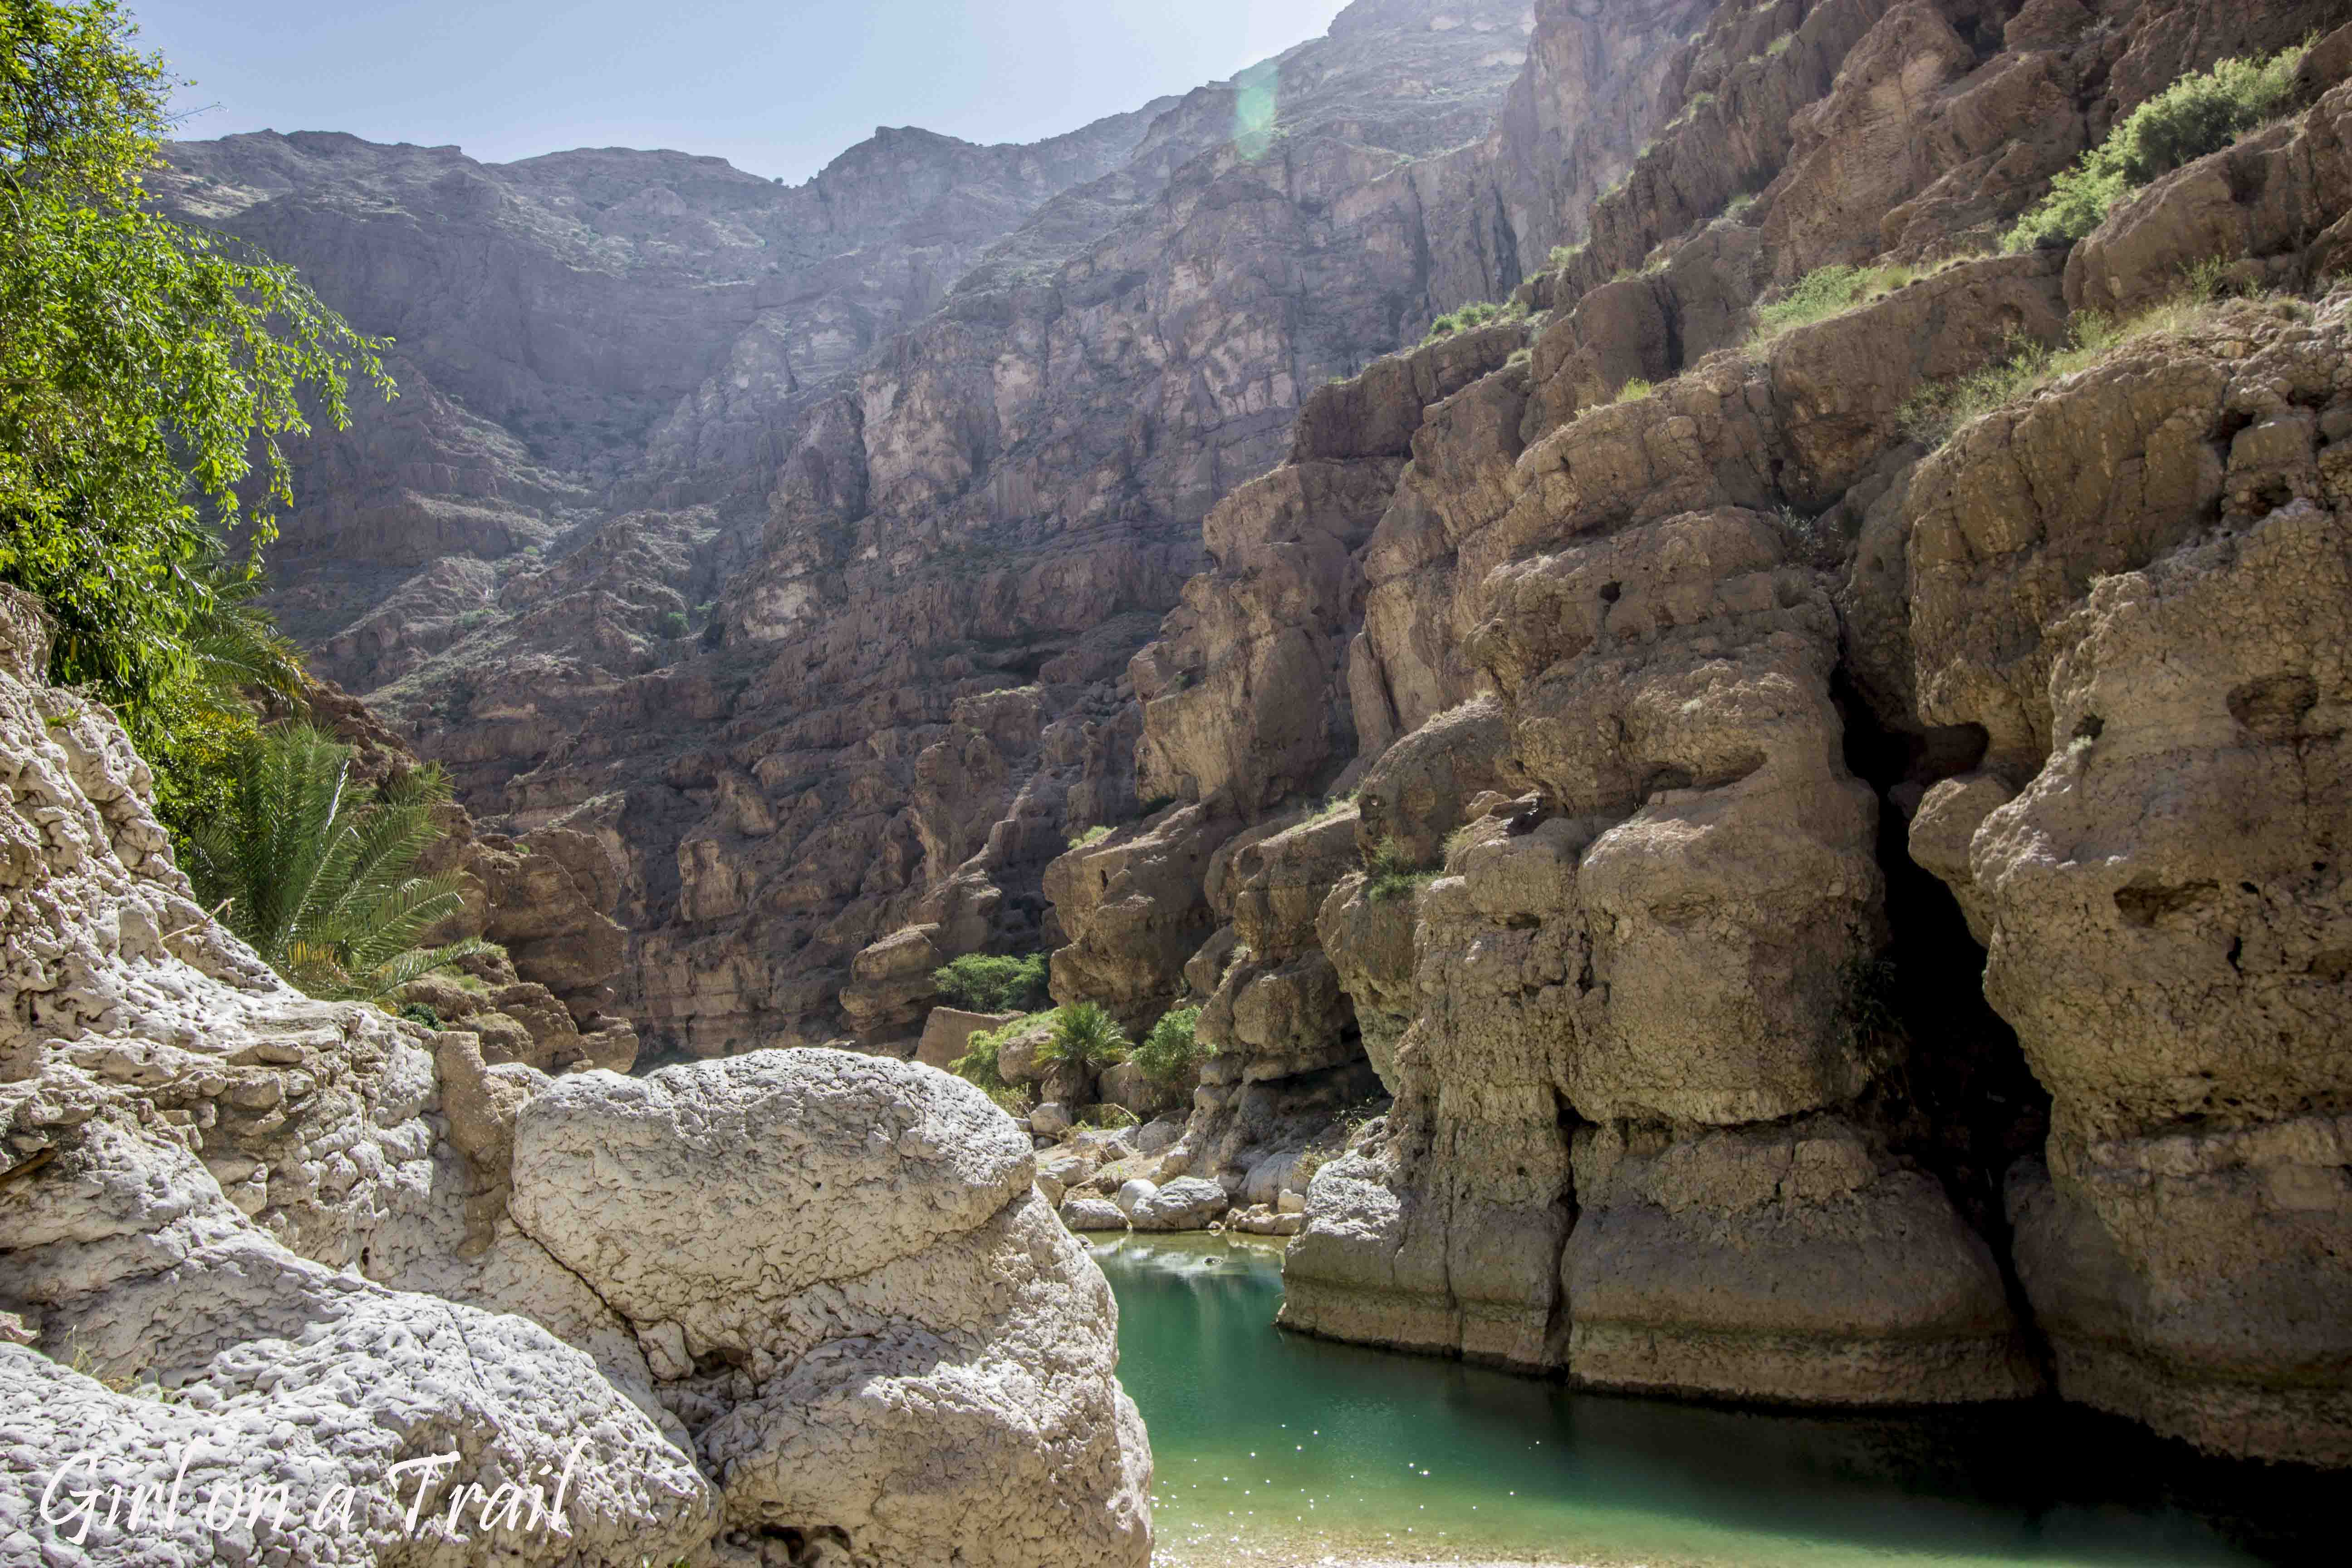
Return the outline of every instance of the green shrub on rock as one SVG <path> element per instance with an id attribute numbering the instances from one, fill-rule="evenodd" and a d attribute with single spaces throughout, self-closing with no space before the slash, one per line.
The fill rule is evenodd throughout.
<path id="1" fill-rule="evenodd" d="M 1453 311 L 1436 318 L 1423 342 L 1424 345 L 1455 334 L 1499 321 L 1523 320 L 1528 312 L 1524 304 L 1515 300 L 1507 302 L 1475 301 L 1464 305 Z"/>
<path id="2" fill-rule="evenodd" d="M 1367 898 L 1373 903 L 1410 898 L 1423 886 L 1435 878 L 1436 868 L 1416 864 L 1402 842 L 1391 836 L 1383 839 L 1371 853 L 1367 863 Z"/>
<path id="3" fill-rule="evenodd" d="M 2004 248 L 2016 253 L 2046 244 L 2070 244 L 2092 233 L 2126 197 L 2166 174 L 2223 148 L 2293 107 L 2298 72 L 2309 47 L 2304 45 L 2263 59 L 2224 59 L 2209 71 L 2189 74 L 2136 109 L 2070 169 L 2054 177 L 2049 195 L 2025 214 L 2004 239 Z"/>
<path id="4" fill-rule="evenodd" d="M 1129 1060 L 1155 1082 L 1162 1084 L 1181 1083 L 1211 1052 L 1197 1037 L 1197 1027 L 1202 1009 L 1197 1006 L 1186 1006 L 1165 1013 L 1130 1054 Z"/>
<path id="5" fill-rule="evenodd" d="M 1921 275 L 1918 269 L 1908 266 L 1859 267 L 1835 264 L 1813 269 L 1786 289 L 1779 298 L 1757 310 L 1755 331 L 1747 346 L 1751 354 L 1782 334 L 1852 310 L 1909 284 Z"/>
<path id="6" fill-rule="evenodd" d="M 968 1039 L 965 1053 L 950 1062 L 949 1070 L 995 1097 L 1006 1092 L 1009 1088 L 1000 1070 L 1000 1050 L 1012 1033 L 1031 1021 L 1025 1017 L 1016 1018 L 996 1029 L 977 1032 Z"/>

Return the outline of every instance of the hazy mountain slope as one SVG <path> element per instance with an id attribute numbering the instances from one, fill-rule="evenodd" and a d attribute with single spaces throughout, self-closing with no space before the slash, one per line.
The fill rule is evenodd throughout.
<path id="1" fill-rule="evenodd" d="M 181 204 L 298 263 L 361 326 L 398 334 L 405 397 L 346 437 L 312 442 L 277 572 L 288 622 L 422 752 L 450 763 L 476 811 L 525 829 L 566 817 L 605 841 L 638 960 L 625 998 L 658 1040 L 699 1052 L 910 1027 L 917 1016 L 891 980 L 854 988 L 846 1018 L 835 1003 L 858 951 L 913 921 L 943 929 L 868 965 L 929 967 L 939 952 L 1039 940 L 1041 869 L 1071 827 L 1130 813 L 1133 715 L 1119 673 L 1199 561 L 1198 521 L 1223 494 L 1277 459 L 1304 391 L 1416 337 L 1435 311 L 1515 286 L 1563 220 L 1507 188 L 1513 147 L 1497 115 L 1560 96 L 1528 67 L 1531 14 L 1514 3 L 1357 5 L 1330 32 L 1235 79 L 1033 149 L 976 149 L 915 132 L 886 132 L 793 191 L 676 153 L 577 153 L 489 169 L 446 150 L 375 148 L 337 136 L 240 137 L 176 149 Z M 1655 75 L 1696 2 L 1606 25 L 1623 80 Z M 1631 128 L 1592 138 L 1591 180 L 1632 153 Z"/>

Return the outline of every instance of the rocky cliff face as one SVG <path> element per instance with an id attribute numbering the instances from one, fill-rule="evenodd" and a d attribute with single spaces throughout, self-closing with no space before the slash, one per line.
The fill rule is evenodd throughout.
<path id="1" fill-rule="evenodd" d="M 914 1038 L 938 963 L 971 950 L 1057 944 L 1042 875 L 1075 828 L 1133 816 L 1135 713 L 1124 668 L 1200 563 L 1199 521 L 1227 491 L 1279 460 L 1304 394 L 1415 338 L 1438 310 L 1508 293 L 1580 216 L 1572 199 L 1622 172 L 1643 127 L 1638 103 L 1703 4 L 1528 10 L 1517 0 L 1362 0 L 1321 38 L 1224 82 L 1034 148 L 977 149 L 914 132 L 886 132 L 789 191 L 678 154 L 577 153 L 489 169 L 447 149 L 379 148 L 338 136 L 250 137 L 176 148 L 173 201 L 295 263 L 360 326 L 397 334 L 407 396 L 309 449 L 278 570 L 287 622 L 421 754 L 449 765 L 474 813 L 504 832 L 595 840 L 615 862 L 611 910 L 633 935 L 619 1002 L 654 1047 L 704 1056 L 853 1033 L 872 1043 Z"/>
<path id="2" fill-rule="evenodd" d="M 134 1564 L 261 1558 L 332 1564 L 896 1565 L 1135 1564 L 1150 1559 L 1149 1447 L 1116 1378 L 1115 1314 L 1104 1279 L 1035 1195 L 1029 1141 L 974 1089 L 926 1068 L 835 1052 L 783 1052 L 638 1079 L 486 1062 L 476 1034 L 421 1032 L 366 1005 L 318 1004 L 293 992 L 194 906 L 150 807 L 150 780 L 110 713 L 41 683 L 47 641 L 36 607 L 11 589 L 0 601 L 0 1558 Z M 745 1204 L 771 1217 L 756 1237 L 735 1223 Z M 697 1275 L 683 1256 L 732 1259 Z"/>
<path id="3" fill-rule="evenodd" d="M 189 185 L 307 265 L 320 205 L 383 212 L 421 237 L 505 225 L 499 308 L 523 348 L 468 381 L 467 332 L 420 364 L 438 400 L 404 471 L 442 500 L 383 529 L 380 601 L 404 609 L 359 639 L 331 573 L 297 553 L 285 600 L 421 752 L 448 759 L 491 824 L 524 842 L 595 844 L 629 935 L 618 1000 L 656 1047 L 701 1056 L 848 1035 L 911 1047 L 944 959 L 980 949 L 1054 947 L 1054 992 L 1141 1025 L 1190 996 L 1214 1047 L 1187 1130 L 1150 1157 L 1248 1203 L 1303 1205 L 1286 1319 L 1297 1328 L 1560 1372 L 1594 1385 L 1802 1402 L 1919 1403 L 2023 1396 L 2047 1386 L 2221 1451 L 2352 1464 L 2352 1093 L 2339 1018 L 2342 495 L 2350 299 L 2330 290 L 2351 193 L 2352 37 L 2313 48 L 2287 121 L 2156 182 L 2072 250 L 1995 256 L 1992 244 L 2053 175 L 2180 72 L 2316 36 L 2348 20 L 2342 0 L 1789 0 L 1517 6 L 1363 0 L 1327 38 L 1134 121 L 1072 138 L 1055 162 L 915 142 L 891 165 L 935 212 L 835 195 L 879 278 L 946 228 L 968 252 L 906 286 L 818 384 L 795 323 L 865 300 L 855 269 L 787 264 L 771 283 L 723 271 L 720 212 L 780 236 L 796 194 L 748 190 L 719 171 L 614 199 L 520 195 L 461 210 L 421 176 L 397 200 L 329 181 L 240 205 Z M 1757 332 L 1759 306 L 1818 267 L 1901 264 L 1910 270 L 1850 309 L 1778 335 Z M 586 342 L 547 257 L 664 324 L 643 363 Z M 2081 342 L 2066 374 L 2017 380 L 1956 432 L 1935 411 L 2036 350 Z M 540 552 L 441 547 L 518 496 L 532 498 Z M 1510 295 L 1504 318 L 1396 354 L 1442 308 Z M 494 385 L 542 385 L 552 434 L 520 431 Z M 635 1268 L 593 1226 L 578 1244 L 620 1289 Z M 321 442 L 309 471 L 331 487 L 339 463 L 390 448 Z M 1352 1127 L 1341 1157 L 1301 1158 L 1327 1129 Z M 961 191 L 1015 191 L 969 223 Z M 331 500 L 293 525 L 340 538 Z"/>
<path id="4" fill-rule="evenodd" d="M 1654 139 L 1591 210 L 1587 241 L 1518 290 L 1530 317 L 1454 335 L 1309 395 L 1284 465 L 1228 495 L 1203 526 L 1211 563 L 1130 669 L 1142 716 L 1139 792 L 1185 803 L 1057 862 L 1047 881 L 1073 943 L 1055 962 L 1056 992 L 1141 1010 L 1193 990 L 1217 1046 L 1181 1155 L 1241 1190 L 1290 1184 L 1299 1143 L 1328 1123 L 1334 1075 L 1376 1070 L 1394 1106 L 1314 1177 L 1286 1268 L 1286 1322 L 1320 1333 L 1549 1370 L 1600 1386 L 1808 1402 L 1966 1401 L 2056 1390 L 2225 1452 L 2350 1463 L 2352 1175 L 2340 1028 L 2331 658 L 2347 523 L 2331 468 L 2352 300 L 2327 290 L 2351 195 L 2341 152 L 2352 42 L 2336 34 L 2311 52 L 2295 117 L 2156 183 L 2070 253 L 1985 254 L 2053 173 L 2179 72 L 2285 45 L 2345 19 L 2336 5 L 1790 3 L 1717 12 L 1663 67 Z M 2219 302 L 2172 305 L 1947 438 L 1920 411 L 1983 368 L 2175 297 L 2200 263 L 2226 278 Z M 1758 303 L 1820 265 L 1918 262 L 1907 284 L 1781 336 L 1753 335 Z"/>

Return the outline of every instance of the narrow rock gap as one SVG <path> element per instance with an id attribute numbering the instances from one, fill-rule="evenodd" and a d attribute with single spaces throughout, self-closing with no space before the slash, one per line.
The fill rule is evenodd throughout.
<path id="1" fill-rule="evenodd" d="M 1562 1211 L 1561 1250 L 1552 1264 L 1555 1292 L 1543 1340 L 1542 1353 L 1545 1363 L 1558 1375 L 1567 1375 L 1572 1320 L 1566 1283 L 1566 1253 L 1580 1216 L 1573 1163 L 1576 1133 L 1584 1124 L 1565 1095 L 1554 1089 L 1556 1120 L 1560 1145 L 1569 1159 L 1568 1171 L 1554 1204 Z"/>
<path id="2" fill-rule="evenodd" d="M 1906 817 L 1889 796 L 1900 784 L 1920 784 L 1956 771 L 1955 737 L 1906 735 L 1882 727 L 1842 669 L 1832 678 L 1832 698 L 1843 719 L 1845 763 L 1879 796 L 1880 811 L 1875 855 L 1885 879 L 1888 943 L 1874 972 L 1892 1030 L 1906 1047 L 1879 1092 L 1880 1108 L 1899 1148 L 1937 1178 L 1960 1215 L 1986 1240 L 2000 1268 L 2008 1299 L 2037 1356 L 2047 1356 L 2014 1265 L 2011 1233 L 2002 1194 L 2005 1173 L 2017 1160 L 2040 1153 L 2048 1134 L 2052 1098 L 2032 1074 L 2014 1032 L 1986 1000 L 1981 987 L 1987 952 L 1975 941 L 1950 890 L 1910 858 Z"/>

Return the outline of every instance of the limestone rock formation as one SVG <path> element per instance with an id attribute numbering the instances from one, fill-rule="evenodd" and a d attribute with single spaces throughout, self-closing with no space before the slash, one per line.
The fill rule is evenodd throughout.
<path id="1" fill-rule="evenodd" d="M 1129 1217 L 1112 1202 L 1098 1198 L 1068 1198 L 1061 1205 L 1058 1211 L 1059 1219 L 1070 1231 L 1080 1233 L 1125 1230 L 1129 1228 Z"/>
<path id="2" fill-rule="evenodd" d="M 1237 1191 L 1263 1148 L 1231 1139 L 1220 1089 L 1265 1057 L 1360 1049 L 1395 1101 L 1315 1174 L 1286 1266 L 1286 1322 L 1334 1336 L 1547 1369 L 1601 1386 L 1804 1402 L 1960 1402 L 2055 1390 L 2222 1452 L 2347 1463 L 2347 1061 L 2336 1045 L 2333 673 L 2344 568 L 2336 468 L 2348 298 L 2173 305 L 2079 355 L 2089 367 L 2034 389 L 2029 352 L 2081 331 L 2070 310 L 2143 310 L 2218 255 L 2224 289 L 2324 289 L 2352 187 L 2339 165 L 2350 33 L 2311 49 L 2294 116 L 2150 184 L 2067 254 L 1978 255 L 2082 148 L 2179 74 L 2344 21 L 2340 5 L 1789 3 L 1717 10 L 1668 68 L 1660 134 L 1591 210 L 1589 240 L 1518 290 L 1528 316 L 1423 346 L 1309 398 L 1286 466 L 1234 492 L 1206 523 L 1212 563 L 1136 662 L 1142 787 L 1236 819 L 1194 892 L 1217 931 L 1185 969 L 1220 1046 L 1182 1149 Z M 1810 325 L 1752 336 L 1759 304 L 1815 267 L 1912 262 L 1909 280 Z M 1932 413 L 1968 376 L 2015 360 L 2020 388 L 1947 438 Z M 1081 904 L 1067 927 L 1090 955 L 1102 942 Z"/>
<path id="3" fill-rule="evenodd" d="M 31 600 L 0 590 L 0 942 L 8 955 L 0 1053 L 0 1558 L 160 1564 L 215 1557 L 346 1564 L 779 1565 L 820 1557 L 911 1568 L 953 1538 L 969 1563 L 1142 1563 L 1150 1556 L 1149 1447 L 1115 1377 L 1115 1311 L 1106 1284 L 1032 1192 L 1027 1142 L 980 1093 L 927 1068 L 826 1051 L 746 1059 L 680 1106 L 673 1084 L 485 1060 L 485 1034 L 420 1031 L 369 1006 L 314 1002 L 293 992 L 195 907 L 151 810 L 151 781 L 110 713 L 41 683 L 47 637 Z M 749 1270 L 730 1278 L 683 1269 L 679 1249 Z"/>
<path id="4" fill-rule="evenodd" d="M 97 1110 L 53 1146 L 68 1149 L 8 1204 L 0 1295 L 39 1312 L 40 1347 L 0 1346 L 0 1438 L 12 1457 L 0 1489 L 0 1545 L 13 1560 L 45 1561 L 69 1545 L 81 1562 L 161 1564 L 248 1550 L 291 1551 L 308 1563 L 516 1562 L 635 1563 L 647 1552 L 673 1561 L 700 1552 L 719 1521 L 716 1492 L 653 1421 L 601 1377 L 590 1358 L 528 1320 L 387 1289 L 293 1255 L 239 1215 L 193 1154 Z M 118 1499 L 142 1485 L 155 1494 L 142 1523 Z M 243 1496 L 261 1514 L 218 1529 Z M 168 1524 L 162 1505 L 175 1486 L 186 1500 Z M 356 1494 L 348 1516 L 336 1507 L 335 1488 Z M 565 1522 L 569 1539 L 541 1520 L 542 1509 Z M 421 1501 L 425 1522 L 413 1530 L 407 1510 Z"/>
<path id="5" fill-rule="evenodd" d="M 1122 1206 L 1133 1228 L 1139 1231 L 1180 1231 L 1202 1229 L 1230 1206 L 1230 1200 L 1218 1184 L 1195 1177 L 1180 1177 L 1160 1186 L 1139 1179 L 1129 1186 L 1136 1189 Z"/>
<path id="6" fill-rule="evenodd" d="M 30 600 L 0 593 L 0 752 L 7 764 L 5 889 L 10 1007 L 0 1020 L 0 1297 L 28 1341 L 0 1346 L 0 1436 L 14 1456 L 0 1490 L 0 1543 L 30 1562 L 55 1549 L 59 1525 L 37 1515 L 39 1489 L 79 1453 L 89 1468 L 60 1482 L 67 1496 L 98 1489 L 96 1513 L 64 1525 L 94 1562 L 164 1563 L 214 1548 L 194 1502 L 257 1485 L 295 1493 L 290 1539 L 309 1562 L 478 1562 L 483 1544 L 407 1538 L 404 1511 L 428 1477 L 402 1485 L 392 1466 L 452 1449 L 460 1457 L 433 1478 L 438 1510 L 461 1485 L 519 1504 L 518 1488 L 552 1507 L 553 1478 L 584 1437 L 580 1471 L 565 1504 L 572 1539 L 510 1526 L 496 1537 L 510 1561 L 634 1563 L 646 1549 L 677 1556 L 705 1546 L 717 1525 L 717 1495 L 655 1421 L 599 1374 L 589 1358 L 536 1323 L 371 1283 L 372 1237 L 405 1189 L 433 1181 L 434 1063 L 405 1032 L 373 1009 L 312 1003 L 289 990 L 194 906 L 149 808 L 146 772 L 105 710 L 40 684 L 47 638 Z M 171 1527 L 136 1530 L 105 1517 L 112 1487 L 169 1486 L 178 1475 L 191 1503 Z M 307 1523 L 333 1485 L 358 1494 L 349 1522 Z"/>
<path id="7" fill-rule="evenodd" d="M 1971 431 L 1924 468 L 1909 509 L 1915 614 L 1924 704 L 1947 721 L 1979 723 L 1997 740 L 1979 772 L 1939 784 L 1920 805 L 1913 837 L 1966 846 L 1965 857 L 1934 856 L 1985 934 L 1987 995 L 2010 1021 L 2054 1107 L 2046 1163 L 2021 1170 L 2011 1188 L 2021 1276 L 2053 1348 L 2062 1388 L 2211 1447 L 2340 1464 L 2352 1460 L 2352 1399 L 2334 1373 L 2352 1349 L 2343 1238 L 2352 1235 L 2352 1184 L 2342 1118 L 2352 1067 L 2342 1047 L 2347 910 L 2332 849 L 2344 834 L 2338 658 L 2352 516 L 2333 441 L 2352 429 L 2351 302 L 2337 295 L 2321 309 L 2239 306 L 2180 337 L 2144 344 Z M 2078 453 L 2092 432 L 2105 456 L 2044 504 L 2004 505 L 2058 441 Z M 1974 598 L 1974 580 L 2018 584 L 1995 615 L 1964 632 L 1955 619 Z M 2020 621 L 2038 591 L 2063 604 L 2038 624 Z"/>
<path id="8" fill-rule="evenodd" d="M 1794 1141 L 1771 1127 L 1855 1101 L 1882 1064 L 1849 1016 L 1848 975 L 1883 942 L 1873 801 L 1843 766 L 1829 685 L 1837 626 L 1825 585 L 1789 559 L 1769 519 L 1725 509 L 1635 527 L 1488 577 L 1489 616 L 1474 639 L 1508 718 L 1506 763 L 1536 791 L 1536 810 L 1456 835 L 1443 875 L 1415 894 L 1415 1018 L 1396 1047 L 1398 1106 L 1389 1118 L 1392 1179 L 1415 1188 L 1408 1213 L 1322 1225 L 1311 1193 L 1308 1236 L 1291 1264 L 1287 1321 L 1320 1327 L 1328 1297 L 1370 1281 L 1406 1308 L 1397 1340 L 1532 1367 L 1562 1364 L 1594 1383 L 1791 1398 L 1982 1398 L 2029 1390 L 1994 1259 L 1930 1179 L 1902 1172 L 1847 1125 Z M 1795 1288 L 1832 1246 L 1848 1248 L 1847 1276 L 1864 1300 L 1804 1319 Z M 1949 1239 L 1910 1258 L 1874 1240 L 1940 1235 Z M 1360 1321 L 1361 1308 L 1339 1304 L 1335 1329 Z M 1759 1125 L 1745 1141 L 1706 1130 Z"/>
<path id="9" fill-rule="evenodd" d="M 1106 1284 L 1032 1187 L 1035 1164 L 1025 1137 L 978 1090 L 921 1067 L 818 1048 L 667 1068 L 641 1080 L 593 1073 L 569 1079 L 523 1106 L 515 1132 L 515 1219 L 627 1320 L 652 1351 L 740 1529 L 838 1530 L 863 1561 L 1018 1565 L 1135 1563 L 1148 1561 L 1150 1458 L 1139 1417 L 1116 1383 L 1116 1310 Z"/>

